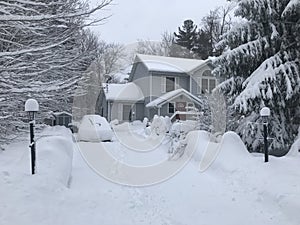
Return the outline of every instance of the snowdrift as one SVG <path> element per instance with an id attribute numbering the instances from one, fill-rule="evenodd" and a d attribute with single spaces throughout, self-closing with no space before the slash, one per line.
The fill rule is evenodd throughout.
<path id="1" fill-rule="evenodd" d="M 202 172 L 208 169 L 218 170 L 222 170 L 225 172 L 232 172 L 246 166 L 248 161 L 250 163 L 252 156 L 247 150 L 244 144 L 240 138 L 236 133 L 232 132 L 228 132 L 224 134 L 220 142 L 217 142 L 216 138 L 209 133 L 205 131 L 191 131 L 187 136 L 187 146 L 186 148 L 188 152 L 194 152 L 193 161 L 199 163 L 199 167 Z"/>
<path id="2" fill-rule="evenodd" d="M 286 156 L 290 157 L 294 157 L 299 156 L 300 148 L 300 126 L 298 129 L 298 135 L 295 141 L 291 147 L 290 151 L 288 152 Z"/>
<path id="3" fill-rule="evenodd" d="M 70 130 L 64 127 L 60 126 L 46 128 L 42 133 L 42 137 L 37 140 L 37 150 L 36 171 L 37 175 L 45 178 L 48 180 L 52 180 L 61 183 L 67 187 L 71 174 L 72 167 L 73 143 L 72 134 Z"/>

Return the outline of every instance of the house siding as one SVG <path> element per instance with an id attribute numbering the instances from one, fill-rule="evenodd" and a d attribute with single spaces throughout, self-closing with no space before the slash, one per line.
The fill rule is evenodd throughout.
<path id="1" fill-rule="evenodd" d="M 129 80 L 129 82 L 133 82 L 138 86 L 139 86 L 145 97 L 148 96 L 150 96 L 150 92 L 151 84 L 150 86 L 151 78 L 151 74 L 143 63 L 139 62 L 134 65 L 133 73 Z"/>
<path id="2" fill-rule="evenodd" d="M 145 115 L 145 108 L 144 103 L 137 103 L 135 107 L 135 120 L 140 120 L 142 121 L 144 119 Z"/>
<path id="3" fill-rule="evenodd" d="M 177 77 L 178 79 L 178 85 L 180 85 L 176 88 L 182 88 L 187 90 L 188 92 L 189 90 L 190 83 L 190 79 L 188 75 L 184 73 L 171 73 L 167 72 L 163 73 L 153 72 L 151 78 L 152 76 L 152 80 L 151 82 L 152 86 L 152 90 L 151 94 L 152 98 L 151 100 L 155 100 L 158 97 L 166 93 L 162 91 L 162 87 L 163 77 Z M 145 103 L 148 104 L 148 103 L 149 102 Z"/>
<path id="4" fill-rule="evenodd" d="M 212 70 L 212 67 L 208 65 L 206 65 L 204 66 L 198 70 L 193 73 L 190 77 L 191 87 L 190 93 L 198 97 L 199 97 L 200 93 L 197 92 L 198 86 L 197 80 L 202 77 L 203 72 L 207 70 Z"/>

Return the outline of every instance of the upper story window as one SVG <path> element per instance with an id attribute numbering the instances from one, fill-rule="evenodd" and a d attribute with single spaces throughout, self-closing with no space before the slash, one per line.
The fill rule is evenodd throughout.
<path id="1" fill-rule="evenodd" d="M 174 90 L 178 88 L 179 84 L 179 78 L 177 77 L 171 77 L 165 76 L 167 77 L 162 77 L 162 93 L 169 92 Z"/>
<path id="2" fill-rule="evenodd" d="M 211 72 L 211 70 L 205 70 L 202 74 L 202 76 L 198 78 L 197 83 L 198 83 L 197 88 L 197 92 L 198 94 L 202 94 L 211 93 L 214 88 L 215 88 L 217 83 L 215 78 L 213 76 Z"/>
<path id="3" fill-rule="evenodd" d="M 197 92 L 198 94 L 202 94 L 211 93 L 212 91 L 216 86 L 216 79 L 214 78 L 198 78 Z"/>
<path id="4" fill-rule="evenodd" d="M 211 70 L 205 70 L 202 74 L 203 77 L 212 77 L 212 75 Z"/>

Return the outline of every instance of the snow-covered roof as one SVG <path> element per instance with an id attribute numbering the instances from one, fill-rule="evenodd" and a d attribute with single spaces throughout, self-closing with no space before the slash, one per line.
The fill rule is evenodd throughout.
<path id="1" fill-rule="evenodd" d="M 131 82 L 130 83 L 120 84 L 110 83 L 106 84 L 108 83 L 103 84 L 105 96 L 106 96 L 106 100 L 113 101 L 139 101 L 144 99 L 144 96 L 142 91 L 135 83 Z"/>
<path id="2" fill-rule="evenodd" d="M 65 114 L 71 116 L 72 116 L 72 114 L 65 111 L 61 111 L 63 112 L 54 112 L 53 115 L 55 116 L 59 116 L 63 114 Z"/>
<path id="3" fill-rule="evenodd" d="M 159 107 L 163 105 L 165 103 L 181 95 L 183 95 L 187 96 L 191 98 L 195 101 L 199 103 L 203 102 L 197 97 L 192 94 L 186 90 L 181 88 L 182 89 L 177 89 L 173 91 L 167 93 L 161 96 L 150 102 L 145 106 L 148 107 Z"/>
<path id="4" fill-rule="evenodd" d="M 185 72 L 183 73 L 188 73 L 202 66 L 209 61 L 207 60 L 192 59 L 182 58 L 171 57 L 159 56 L 149 55 L 137 54 L 135 60 L 135 62 L 143 62 L 150 72 L 151 71 L 156 71 L 173 72 L 180 73 Z"/>

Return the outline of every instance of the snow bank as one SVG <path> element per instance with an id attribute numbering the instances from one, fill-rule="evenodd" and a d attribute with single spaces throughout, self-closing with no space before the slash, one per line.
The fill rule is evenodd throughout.
<path id="1" fill-rule="evenodd" d="M 220 145 L 220 151 L 213 165 L 212 164 L 212 168 L 216 167 L 221 168 L 226 171 L 231 172 L 247 167 L 246 165 L 251 161 L 252 157 L 241 139 L 236 133 L 232 132 L 228 132 L 223 135 Z"/>
<path id="2" fill-rule="evenodd" d="M 244 144 L 240 138 L 236 133 L 232 132 L 228 132 L 223 135 L 220 143 L 216 142 L 216 138 L 208 132 L 204 131 L 191 131 L 187 136 L 186 142 L 188 147 L 186 147 L 188 152 L 193 152 L 192 148 L 194 148 L 195 152 L 193 156 L 193 162 L 200 163 L 200 171 L 204 171 L 208 169 L 216 170 L 220 170 L 226 172 L 232 172 L 240 169 L 244 167 L 250 161 L 252 157 L 246 148 Z"/>
<path id="3" fill-rule="evenodd" d="M 48 180 L 52 180 L 61 183 L 67 187 L 71 174 L 72 167 L 73 143 L 72 134 L 70 130 L 64 127 L 60 126 L 56 126 L 47 128 L 43 131 L 41 137 L 37 141 L 36 147 L 37 149 L 36 172 L 38 176 L 44 177 Z"/>
<path id="4" fill-rule="evenodd" d="M 300 147 L 300 126 L 298 130 L 298 135 L 296 139 L 296 140 L 291 147 L 290 151 L 288 152 L 286 156 L 297 156 L 299 155 Z"/>

